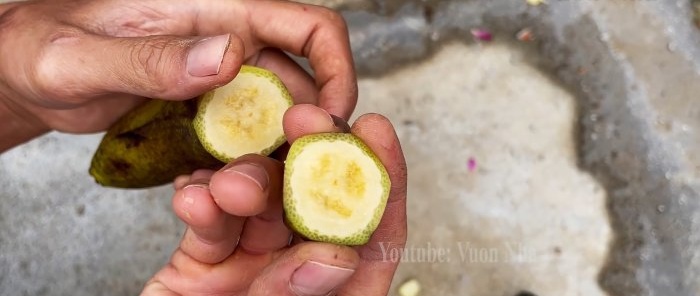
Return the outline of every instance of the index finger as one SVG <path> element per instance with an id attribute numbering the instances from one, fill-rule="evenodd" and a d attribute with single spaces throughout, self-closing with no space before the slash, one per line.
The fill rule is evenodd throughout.
<path id="1" fill-rule="evenodd" d="M 258 39 L 265 45 L 282 49 L 295 55 L 306 57 L 314 71 L 316 83 L 320 89 L 319 100 L 319 105 L 330 113 L 348 120 L 355 107 L 358 93 L 356 77 L 350 45 L 347 27 L 342 16 L 336 12 L 324 7 L 291 2 L 262 0 L 263 1 L 245 1 L 245 6 L 249 14 L 249 24 L 253 33 L 253 37 Z"/>
<path id="2" fill-rule="evenodd" d="M 398 138 L 389 120 L 379 114 L 369 114 L 359 117 L 352 127 L 352 133 L 361 138 L 377 156 L 385 166 L 391 181 L 390 195 L 381 221 L 378 227 L 367 244 L 357 249 L 361 261 L 354 275 L 340 292 L 339 295 L 386 295 L 399 262 L 399 258 L 393 258 L 387 254 L 399 254 L 405 245 L 407 237 L 406 199 L 407 193 L 407 167 Z"/>

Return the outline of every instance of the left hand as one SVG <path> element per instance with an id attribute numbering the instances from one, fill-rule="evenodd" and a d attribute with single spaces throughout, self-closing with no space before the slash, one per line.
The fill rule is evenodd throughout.
<path id="1" fill-rule="evenodd" d="M 147 98 L 182 100 L 195 97 L 234 78 L 242 63 L 257 65 L 277 73 L 295 96 L 295 102 L 316 104 L 336 115 L 348 119 L 355 105 L 357 89 L 346 24 L 338 13 L 322 7 L 275 0 L 149 0 L 135 1 L 113 0 L 34 0 L 0 5 L 0 107 L 12 111 L 24 126 L 30 125 L 36 130 L 55 130 L 77 133 L 103 131 L 123 114 Z M 308 59 L 315 73 L 315 81 L 279 49 Z"/>

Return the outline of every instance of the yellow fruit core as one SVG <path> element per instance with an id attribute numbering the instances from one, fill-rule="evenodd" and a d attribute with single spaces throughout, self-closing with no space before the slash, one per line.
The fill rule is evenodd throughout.
<path id="1" fill-rule="evenodd" d="M 283 95 L 278 85 L 270 81 L 270 78 L 242 72 L 229 84 L 214 90 L 213 98 L 207 102 L 204 123 L 205 138 L 218 153 L 229 158 L 235 158 L 248 153 L 259 153 L 275 144 L 283 134 L 282 119 L 284 113 L 290 104 Z"/>
<path id="2" fill-rule="evenodd" d="M 367 227 L 378 208 L 384 191 L 381 182 L 381 172 L 376 163 L 356 145 L 343 141 L 322 141 L 308 143 L 296 157 L 291 164 L 293 172 L 289 183 L 299 216 L 303 218 L 306 225 L 313 225 L 317 231 L 329 235 L 344 236 L 353 234 Z"/>
<path id="3" fill-rule="evenodd" d="M 353 209 L 344 203 L 342 197 L 354 200 L 363 200 L 366 189 L 366 185 L 365 176 L 362 169 L 356 161 L 344 159 L 334 162 L 332 160 L 333 154 L 324 154 L 316 166 L 312 167 L 313 177 L 320 184 L 325 184 L 326 186 L 311 190 L 309 194 L 317 203 L 321 204 L 327 209 L 336 213 L 345 218 L 349 217 L 353 214 Z M 339 192 L 344 194 L 337 194 Z"/>
<path id="4" fill-rule="evenodd" d="M 255 139 L 256 133 L 260 126 L 266 126 L 270 124 L 272 120 L 269 108 L 259 109 L 258 104 L 263 104 L 267 107 L 274 107 L 271 99 L 267 98 L 261 97 L 260 90 L 256 87 L 249 87 L 243 89 L 232 91 L 225 95 L 226 97 L 223 103 L 229 112 L 222 115 L 219 121 L 221 125 L 226 127 L 231 134 L 238 134 L 243 138 L 250 140 Z"/>

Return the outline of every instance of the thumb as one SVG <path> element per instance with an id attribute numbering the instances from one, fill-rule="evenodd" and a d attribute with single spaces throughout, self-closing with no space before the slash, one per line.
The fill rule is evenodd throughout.
<path id="1" fill-rule="evenodd" d="M 44 68 L 39 72 L 51 78 L 47 80 L 67 85 L 79 86 L 71 88 L 52 88 L 73 91 L 57 95 L 71 97 L 94 97 L 110 93 L 126 93 L 151 98 L 179 100 L 192 98 L 232 80 L 238 72 L 244 57 L 244 48 L 242 42 L 236 35 L 230 34 L 208 37 L 154 36 L 119 38 L 86 34 L 76 38 L 69 38 L 61 42 L 55 42 L 50 54 L 49 63 L 43 63 Z"/>
<path id="2" fill-rule="evenodd" d="M 248 295 L 254 296 L 261 295 L 285 295 L 308 296 L 322 296 L 329 295 L 346 282 L 353 274 L 359 262 L 359 258 L 356 252 L 351 248 L 322 243 L 302 243 L 295 246 L 287 251 L 264 270 L 261 274 L 251 285 Z"/>

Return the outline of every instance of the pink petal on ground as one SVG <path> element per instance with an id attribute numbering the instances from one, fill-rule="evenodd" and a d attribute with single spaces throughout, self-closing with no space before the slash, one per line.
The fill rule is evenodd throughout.
<path id="1" fill-rule="evenodd" d="M 467 166 L 469 171 L 471 172 L 477 169 L 477 164 L 476 160 L 472 157 L 471 156 L 468 160 Z"/>
<path id="2" fill-rule="evenodd" d="M 477 28 L 469 30 L 474 38 L 481 41 L 492 41 L 493 37 L 493 34 L 489 31 L 485 29 Z"/>

